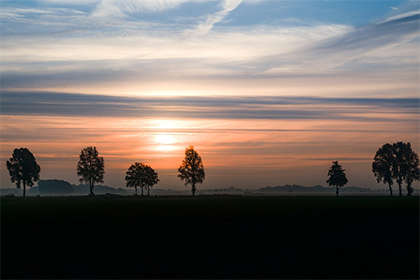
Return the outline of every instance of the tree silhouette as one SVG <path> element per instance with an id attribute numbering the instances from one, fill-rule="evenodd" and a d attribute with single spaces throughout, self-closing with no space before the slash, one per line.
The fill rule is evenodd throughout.
<path id="1" fill-rule="evenodd" d="M 419 161 L 418 156 L 412 149 L 410 143 L 397 142 L 393 144 L 394 151 L 395 155 L 394 175 L 399 185 L 399 193 L 402 197 L 402 183 L 405 181 L 407 185 L 407 195 L 410 196 L 414 190 L 411 186 L 414 180 L 419 180 Z"/>
<path id="2" fill-rule="evenodd" d="M 402 142 L 393 143 L 394 155 L 393 176 L 396 180 L 399 186 L 399 195 L 402 196 L 402 183 L 405 181 L 407 184 L 407 194 L 411 196 L 413 189 L 411 186 L 414 180 L 418 180 L 419 176 L 418 164 L 419 162 L 417 154 L 413 151 L 409 142 L 406 143 Z"/>
<path id="3" fill-rule="evenodd" d="M 386 143 L 377 151 L 372 164 L 372 170 L 376 178 L 378 183 L 382 181 L 389 185 L 390 193 L 392 197 L 392 189 L 393 179 L 395 179 L 399 187 L 399 196 L 402 196 L 402 185 L 405 181 L 407 185 L 407 195 L 411 195 L 413 191 L 412 184 L 415 180 L 419 180 L 419 162 L 418 155 L 413 151 L 409 142 L 406 143 L 402 142 L 397 142 L 392 144 Z"/>
<path id="4" fill-rule="evenodd" d="M 150 196 L 150 192 L 152 187 L 159 182 L 158 174 L 157 173 L 154 169 L 149 166 L 146 166 L 145 170 L 147 175 L 146 178 L 146 186 L 148 194 L 148 196 Z"/>
<path id="5" fill-rule="evenodd" d="M 416 180 L 420 180 L 419 160 L 418 156 L 413 150 L 411 154 L 410 153 L 408 168 L 405 179 L 405 181 L 407 185 L 407 195 L 409 196 L 413 193 L 414 189 L 412 187 L 412 183 Z"/>
<path id="6" fill-rule="evenodd" d="M 387 143 L 380 147 L 377 151 L 374 158 L 372 165 L 372 171 L 378 183 L 383 182 L 384 184 L 388 184 L 389 189 L 391 197 L 393 194 L 392 190 L 393 180 L 393 170 L 395 166 L 394 151 L 393 145 Z"/>
<path id="7" fill-rule="evenodd" d="M 104 172 L 104 161 L 103 157 L 98 157 L 98 152 L 95 147 L 87 147 L 82 149 L 80 154 L 80 158 L 78 162 L 77 169 L 77 175 L 81 177 L 79 182 L 85 182 L 89 184 L 90 190 L 90 195 L 93 196 L 94 194 L 94 184 L 103 182 Z"/>
<path id="8" fill-rule="evenodd" d="M 393 164 L 393 168 L 392 170 L 393 176 L 398 184 L 399 188 L 399 196 L 402 196 L 402 184 L 405 178 L 406 173 L 408 170 L 407 162 L 408 163 L 406 156 L 410 153 L 409 152 L 408 150 L 412 150 L 411 149 L 409 142 L 407 147 L 407 144 L 402 142 L 398 142 L 393 144 L 394 159 Z"/>
<path id="9" fill-rule="evenodd" d="M 338 163 L 338 161 L 333 161 L 333 165 L 330 168 L 328 172 L 328 176 L 329 176 L 328 180 L 326 182 L 331 186 L 335 186 L 336 188 L 336 195 L 338 198 L 339 192 L 339 187 L 341 187 L 345 185 L 348 181 L 345 174 L 345 170 Z"/>
<path id="10" fill-rule="evenodd" d="M 23 197 L 26 197 L 26 185 L 32 187 L 34 183 L 39 180 L 40 167 L 37 163 L 35 158 L 31 152 L 26 148 L 21 148 L 17 149 L 14 149 L 12 156 L 6 163 L 11 179 L 11 183 L 16 183 L 17 188 L 20 188 L 21 184 L 23 184 Z"/>
<path id="11" fill-rule="evenodd" d="M 191 184 L 192 188 L 192 196 L 195 196 L 196 188 L 196 184 L 204 182 L 205 176 L 204 167 L 201 158 L 198 153 L 194 150 L 193 146 L 191 146 L 185 150 L 185 157 L 181 165 L 178 169 L 178 177 L 183 180 L 185 185 Z"/>
<path id="12" fill-rule="evenodd" d="M 126 173 L 126 177 L 125 178 L 127 187 L 135 187 L 135 195 L 137 195 L 137 188 L 140 187 L 141 189 L 141 196 L 143 196 L 143 190 L 146 186 L 149 197 L 150 195 L 150 189 L 153 185 L 157 184 L 159 180 L 158 175 L 154 170 L 154 169 L 147 165 L 142 163 L 136 162 L 130 166 Z"/>

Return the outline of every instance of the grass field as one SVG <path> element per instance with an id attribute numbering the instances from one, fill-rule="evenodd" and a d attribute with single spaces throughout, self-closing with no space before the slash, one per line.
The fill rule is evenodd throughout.
<path id="1" fill-rule="evenodd" d="M 172 197 L 145 198 L 135 197 L 36 197 L 24 199 L 1 198 L 1 278 L 46 278 L 81 277 L 85 278 L 192 277 L 233 277 L 342 278 L 368 277 L 387 278 L 419 278 L 419 197 L 341 197 L 252 197 L 230 196 Z"/>

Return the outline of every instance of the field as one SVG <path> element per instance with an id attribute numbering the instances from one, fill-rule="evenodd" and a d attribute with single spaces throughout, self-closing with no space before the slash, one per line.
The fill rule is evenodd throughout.
<path id="1" fill-rule="evenodd" d="M 419 197 L 341 197 L 258 197 L 248 196 L 154 197 L 149 198 L 96 196 L 98 197 L 61 197 L 1 198 L 1 278 L 46 278 L 80 277 L 87 278 L 190 277 L 231 277 L 343 278 L 367 277 L 384 278 L 419 278 Z"/>

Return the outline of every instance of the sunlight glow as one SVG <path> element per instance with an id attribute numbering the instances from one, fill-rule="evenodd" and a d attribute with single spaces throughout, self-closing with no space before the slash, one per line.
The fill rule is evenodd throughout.
<path id="1" fill-rule="evenodd" d="M 154 142 L 159 145 L 154 147 L 154 150 L 161 152 L 166 152 L 173 151 L 177 149 L 177 146 L 173 145 L 174 144 L 178 141 L 177 140 L 174 136 L 169 134 L 161 133 L 162 134 L 158 134 L 154 135 Z"/>
<path id="2" fill-rule="evenodd" d="M 154 139 L 157 144 L 164 145 L 170 145 L 175 143 L 176 142 L 176 138 L 174 136 L 166 134 L 158 134 L 154 136 Z"/>

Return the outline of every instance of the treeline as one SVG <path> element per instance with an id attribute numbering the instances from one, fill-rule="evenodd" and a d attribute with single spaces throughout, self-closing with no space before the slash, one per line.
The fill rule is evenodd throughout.
<path id="1" fill-rule="evenodd" d="M 405 183 L 408 197 L 415 191 L 412 186 L 414 181 L 419 180 L 420 176 L 419 167 L 419 159 L 417 153 L 413 151 L 410 143 L 397 142 L 392 144 L 386 143 L 377 150 L 372 163 L 372 171 L 378 183 L 382 182 L 388 185 L 391 197 L 393 193 L 392 187 L 395 181 L 399 187 L 399 195 L 402 196 L 402 188 Z M 35 182 L 39 180 L 41 169 L 32 153 L 26 148 L 15 148 L 10 158 L 6 163 L 10 176 L 11 182 L 16 184 L 17 189 L 23 188 L 23 197 L 26 197 L 26 186 L 32 187 Z M 104 160 L 99 154 L 96 147 L 87 147 L 81 150 L 77 167 L 77 174 L 80 178 L 80 182 L 88 184 L 89 188 L 89 195 L 93 196 L 95 184 L 104 182 L 104 175 L 105 171 Z M 191 146 L 185 150 L 185 156 L 177 171 L 177 177 L 181 179 L 185 185 L 191 185 L 192 196 L 195 196 L 198 184 L 202 183 L 205 178 L 205 173 L 202 158 L 195 149 Z M 130 187 L 135 189 L 135 195 L 138 195 L 138 189 L 140 189 L 142 197 L 146 191 L 149 197 L 153 186 L 159 182 L 158 173 L 150 166 L 144 163 L 138 162 L 134 162 L 128 169 L 125 177 L 126 187 Z M 328 171 L 328 178 L 326 182 L 331 186 L 335 186 L 336 190 L 336 195 L 339 196 L 339 189 L 348 183 L 345 171 L 337 161 L 333 161 L 333 163 Z"/>
<path id="2" fill-rule="evenodd" d="M 16 148 L 9 159 L 6 163 L 12 183 L 15 183 L 18 189 L 23 188 L 23 197 L 26 197 L 26 186 L 32 187 L 40 178 L 40 173 L 41 169 L 34 156 L 27 148 Z M 95 184 L 103 183 L 105 171 L 104 160 L 99 154 L 96 147 L 90 147 L 82 148 L 77 165 L 77 175 L 80 177 L 79 182 L 88 184 L 89 188 L 89 195 L 94 197 L 94 190 Z M 185 185 L 191 185 L 192 196 L 195 196 L 196 190 L 196 185 L 202 183 L 205 178 L 204 166 L 200 155 L 190 146 L 185 151 L 185 157 L 178 169 L 178 177 L 183 181 Z M 140 188 L 141 195 L 144 196 L 144 189 L 150 197 L 151 188 L 159 182 L 158 174 L 151 166 L 138 162 L 134 162 L 128 169 L 125 177 L 126 187 L 131 187 L 135 189 L 135 196 Z"/>

